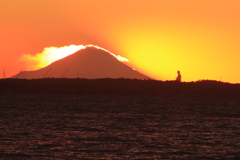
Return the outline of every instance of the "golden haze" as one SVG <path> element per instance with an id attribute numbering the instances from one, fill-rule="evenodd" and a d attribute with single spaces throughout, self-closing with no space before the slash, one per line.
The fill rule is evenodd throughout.
<path id="1" fill-rule="evenodd" d="M 101 1 L 91 0 L 85 1 L 73 0 L 69 1 L 61 0 L 44 0 L 40 1 L 24 0 L 14 0 L 4 1 L 0 2 L 1 15 L 0 26 L 0 33 L 3 40 L 0 49 L 0 67 L 5 68 L 7 75 L 10 76 L 17 73 L 21 68 L 26 69 L 26 64 L 19 60 L 26 53 L 33 56 L 40 52 L 43 48 L 51 46 L 59 47 L 74 44 L 83 44 L 81 45 L 93 44 L 107 49 L 116 55 L 120 55 L 130 60 L 129 64 L 133 67 L 156 79 L 167 80 L 171 80 L 175 79 L 177 70 L 181 70 L 183 81 L 195 81 L 201 79 L 205 79 L 220 80 L 235 83 L 240 83 L 239 68 L 239 57 L 240 49 L 239 45 L 240 29 L 240 12 L 239 8 L 240 4 L 240 0 L 203 0 L 199 1 L 185 0 L 171 0 L 167 1 L 155 0 L 130 0 L 105 0 Z"/>

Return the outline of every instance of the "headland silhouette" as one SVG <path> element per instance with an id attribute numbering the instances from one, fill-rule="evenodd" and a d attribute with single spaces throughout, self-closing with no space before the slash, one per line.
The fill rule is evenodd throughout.
<path id="1" fill-rule="evenodd" d="M 233 96 L 235 97 L 240 95 L 240 84 L 233 84 L 216 81 L 208 80 L 199 81 L 195 82 L 181 82 L 181 83 L 174 81 L 161 81 L 148 79 L 144 80 L 136 79 L 130 79 L 120 78 L 114 79 L 110 78 L 94 79 L 88 79 L 78 78 L 74 79 L 62 78 L 45 78 L 43 79 L 0 79 L 0 92 L 3 93 L 7 92 L 11 92 L 44 93 L 65 93 L 88 94 L 123 94 L 150 95 L 173 96 L 219 96 L 226 97 Z"/>

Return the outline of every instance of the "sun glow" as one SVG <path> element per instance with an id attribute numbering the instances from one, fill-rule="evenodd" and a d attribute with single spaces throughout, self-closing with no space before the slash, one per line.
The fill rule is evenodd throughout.
<path id="1" fill-rule="evenodd" d="M 104 51 L 107 52 L 117 59 L 122 62 L 128 62 L 130 61 L 126 58 L 119 55 L 116 55 L 106 49 L 103 48 L 98 46 L 92 45 L 86 45 L 86 47 L 93 47 Z"/>
<path id="2" fill-rule="evenodd" d="M 116 50 L 127 55 L 131 63 L 132 67 L 136 68 L 140 72 L 146 74 L 154 79 L 165 80 L 175 80 L 178 70 L 180 70 L 183 76 L 182 81 L 196 81 L 200 79 L 209 79 L 233 82 L 233 79 L 240 79 L 232 73 L 238 73 L 236 69 L 238 65 L 237 59 L 239 61 L 237 54 L 233 56 L 227 56 L 227 53 L 234 53 L 239 50 L 238 45 L 232 45 L 235 40 L 228 38 L 235 33 L 221 28 L 215 29 L 213 26 L 192 24 L 193 25 L 184 24 L 180 24 L 172 22 L 167 25 L 162 25 L 148 26 L 141 23 L 142 22 L 137 23 L 135 22 L 112 31 L 118 39 L 114 39 L 118 46 Z M 174 28 L 173 26 L 178 26 L 178 28 Z M 229 62 L 233 63 L 230 66 Z M 227 77 L 227 79 L 221 77 Z"/>
<path id="3" fill-rule="evenodd" d="M 36 55 L 24 54 L 21 58 L 21 60 L 26 63 L 26 70 L 34 70 L 42 68 L 47 66 L 55 61 L 56 61 L 72 54 L 78 51 L 79 50 L 84 49 L 88 47 L 92 47 L 98 49 L 103 50 L 108 53 L 110 54 L 117 59 L 122 62 L 128 62 L 130 61 L 126 58 L 122 57 L 119 55 L 117 56 L 104 48 L 93 45 L 68 45 L 70 46 L 56 47 L 48 47 L 44 48 L 43 52 L 35 54 Z"/>

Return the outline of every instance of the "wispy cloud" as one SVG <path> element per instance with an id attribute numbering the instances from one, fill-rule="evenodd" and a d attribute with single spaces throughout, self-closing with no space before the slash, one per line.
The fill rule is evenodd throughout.
<path id="1" fill-rule="evenodd" d="M 47 66 L 55 61 L 56 61 L 74 53 L 78 51 L 79 50 L 84 49 L 87 47 L 92 47 L 103 50 L 107 52 L 113 56 L 117 59 L 122 62 L 129 62 L 129 60 L 125 58 L 118 55 L 118 56 L 105 49 L 104 48 L 93 45 L 68 45 L 70 46 L 56 47 L 47 47 L 40 53 L 34 54 L 36 55 L 24 54 L 22 55 L 21 59 L 26 65 L 26 69 L 29 70 L 34 70 L 42 68 Z"/>

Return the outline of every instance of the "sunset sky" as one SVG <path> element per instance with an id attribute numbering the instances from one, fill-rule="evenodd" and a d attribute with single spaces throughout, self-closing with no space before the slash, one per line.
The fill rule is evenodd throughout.
<path id="1" fill-rule="evenodd" d="M 27 55 L 34 56 L 41 52 L 45 49 L 51 47 L 62 47 L 72 45 L 86 45 L 91 44 L 99 46 L 106 49 L 115 54 L 127 58 L 130 66 L 147 75 L 155 79 L 162 80 L 174 80 L 177 75 L 177 70 L 181 71 L 183 81 L 196 81 L 202 79 L 220 80 L 225 82 L 240 83 L 240 0 L 122 0 L 0 0 L 0 35 L 1 39 L 0 48 L 0 74 L 4 68 L 7 78 L 17 73 L 21 70 L 28 70 L 35 67 L 30 64 L 23 57 Z"/>

